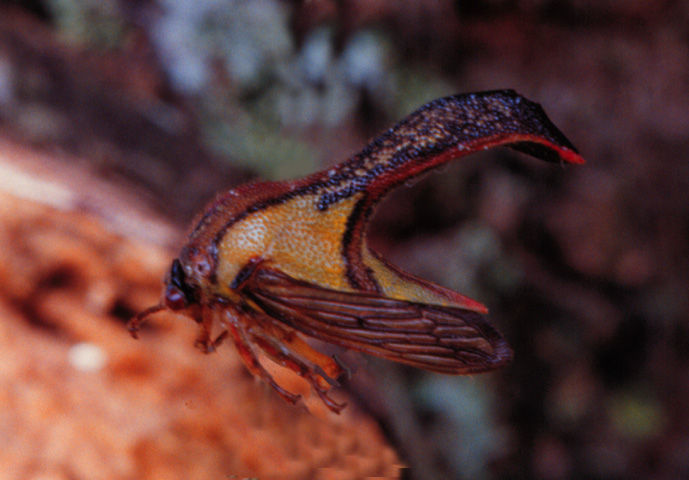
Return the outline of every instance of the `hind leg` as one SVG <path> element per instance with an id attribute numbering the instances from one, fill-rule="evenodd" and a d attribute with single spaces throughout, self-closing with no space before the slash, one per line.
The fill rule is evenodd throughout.
<path id="1" fill-rule="evenodd" d="M 237 349 L 244 364 L 251 374 L 269 384 L 283 399 L 295 405 L 301 396 L 285 389 L 276 382 L 272 376 L 263 366 L 258 359 L 247 330 L 247 320 L 242 313 L 234 311 L 224 311 L 225 320 L 221 324 L 226 328 L 213 343 L 215 348 L 221 339 L 228 335 L 232 339 Z"/>
<path id="2" fill-rule="evenodd" d="M 199 322 L 201 330 L 195 344 L 204 352 L 214 351 L 223 339 L 229 336 L 233 341 L 246 368 L 255 376 L 263 380 L 287 401 L 294 404 L 299 400 L 300 395 L 291 392 L 280 386 L 260 362 L 255 348 L 259 348 L 273 361 L 293 371 L 306 380 L 328 408 L 338 414 L 345 405 L 337 402 L 328 395 L 330 388 L 337 383 L 336 379 L 344 372 L 340 366 L 331 358 L 313 349 L 292 330 L 274 322 L 263 315 L 222 304 L 206 307 Z M 213 339 L 213 331 L 216 324 L 221 327 L 221 333 Z"/>
<path id="3" fill-rule="evenodd" d="M 257 345 L 275 362 L 293 371 L 306 380 L 323 402 L 331 411 L 338 413 L 344 408 L 346 404 L 336 402 L 328 393 L 332 386 L 337 385 L 336 379 L 342 371 L 333 360 L 314 350 L 293 332 L 281 329 L 276 332 L 280 335 L 275 335 L 276 331 L 266 331 L 261 328 L 252 327 L 249 333 L 253 343 Z M 311 358 L 316 358 L 320 360 L 327 359 L 326 366 L 329 370 L 333 370 L 331 362 L 337 367 L 336 375 L 330 376 L 319 363 L 312 362 Z M 306 352 L 310 357 L 303 358 Z M 285 337 L 289 337 L 287 342 Z"/>

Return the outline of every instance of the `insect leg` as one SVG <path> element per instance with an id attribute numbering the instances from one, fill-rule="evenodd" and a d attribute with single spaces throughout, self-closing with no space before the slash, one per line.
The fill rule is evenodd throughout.
<path id="1" fill-rule="evenodd" d="M 281 365 L 292 370 L 306 380 L 328 408 L 336 413 L 340 412 L 347 404 L 337 402 L 328 395 L 331 386 L 338 385 L 336 381 L 326 373 L 319 363 L 312 362 L 310 358 L 305 359 L 299 354 L 307 350 L 310 355 L 320 360 L 324 359 L 334 363 L 332 359 L 314 350 L 305 342 L 298 337 L 295 332 L 282 329 L 274 325 L 269 331 L 264 330 L 263 325 L 253 324 L 248 333 L 251 337 L 252 342 L 259 346 L 269 357 Z M 298 351 L 292 350 L 292 346 L 299 347 Z M 338 368 L 338 375 L 342 372 Z M 285 341 L 286 337 L 290 342 Z"/>
<path id="2" fill-rule="evenodd" d="M 158 312 L 166 309 L 164 304 L 160 303 L 160 304 L 152 306 L 141 312 L 131 319 L 129 321 L 127 324 L 127 328 L 133 338 L 137 339 L 139 330 L 141 329 L 141 325 L 146 321 L 147 317 Z"/>
<path id="3" fill-rule="evenodd" d="M 287 347 L 288 350 L 296 354 L 313 365 L 317 373 L 329 384 L 333 386 L 338 386 L 337 379 L 340 378 L 345 371 L 337 360 L 316 350 L 299 336 L 296 331 L 278 324 L 271 322 L 270 328 L 263 324 L 262 327 L 270 332 L 271 336 Z"/>
<path id="4" fill-rule="evenodd" d="M 221 304 L 213 304 L 198 309 L 193 317 L 200 327 L 199 333 L 195 341 L 194 345 L 206 354 L 214 352 L 217 348 L 228 335 L 226 322 L 222 321 L 217 322 L 222 328 L 221 332 L 213 339 L 213 328 L 216 322 L 216 315 L 223 310 Z"/>
<path id="5" fill-rule="evenodd" d="M 228 332 L 233 340 L 243 362 L 252 375 L 260 378 L 267 383 L 282 397 L 290 403 L 295 404 L 299 400 L 301 396 L 288 391 L 279 385 L 268 371 L 260 363 L 247 337 L 245 325 L 243 325 L 248 319 L 242 318 L 242 314 L 225 310 L 225 316 L 230 321 L 221 323 L 226 324 L 227 330 L 223 333 Z"/>

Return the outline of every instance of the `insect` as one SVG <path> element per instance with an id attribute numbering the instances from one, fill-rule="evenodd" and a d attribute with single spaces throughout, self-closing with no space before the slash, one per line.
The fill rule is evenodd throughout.
<path id="1" fill-rule="evenodd" d="M 513 355 L 505 340 L 486 318 L 487 307 L 460 294 L 410 274 L 389 263 L 366 245 L 366 227 L 376 205 L 387 192 L 408 180 L 449 161 L 480 150 L 505 145 L 548 161 L 582 164 L 584 159 L 547 117 L 540 106 L 509 89 L 443 97 L 425 105 L 376 138 L 359 153 L 336 166 L 299 180 L 248 184 L 220 194 L 196 220 L 187 241 L 167 274 L 162 301 L 134 317 L 127 326 L 134 337 L 147 316 L 165 309 L 191 317 L 201 326 L 196 345 L 206 352 L 212 351 L 229 335 L 249 371 L 266 382 L 286 400 L 295 403 L 300 397 L 279 385 L 259 361 L 259 352 L 305 378 L 327 407 L 338 413 L 344 406 L 331 398 L 330 391 L 344 371 L 337 360 L 314 349 L 302 336 L 310 337 L 428 370 L 449 374 L 469 374 L 492 370 L 508 363 Z"/>

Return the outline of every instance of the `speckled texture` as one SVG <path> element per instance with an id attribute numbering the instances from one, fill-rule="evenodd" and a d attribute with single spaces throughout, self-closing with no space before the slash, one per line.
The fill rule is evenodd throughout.
<path id="1" fill-rule="evenodd" d="M 217 275 L 219 279 L 232 279 L 251 258 L 258 257 L 268 259 L 290 275 L 335 289 L 351 290 L 345 277 L 346 265 L 341 253 L 340 240 L 345 232 L 348 215 L 358 198 L 353 197 L 340 203 L 325 213 L 313 208 L 314 194 L 294 197 L 294 199 L 266 209 L 259 215 L 250 215 L 234 224 L 227 232 L 219 245 Z M 226 287 L 230 284 L 220 281 L 219 288 Z"/>
<path id="2" fill-rule="evenodd" d="M 540 106 L 511 90 L 502 90 L 456 95 L 437 99 L 423 106 L 393 127 L 378 137 L 354 157 L 328 172 L 328 181 L 319 197 L 318 208 L 323 210 L 339 200 L 364 190 L 373 196 L 380 196 L 390 188 L 412 177 L 449 160 L 445 155 L 456 158 L 478 150 L 501 144 L 511 145 L 548 160 L 581 163 L 574 147 L 547 117 Z"/>

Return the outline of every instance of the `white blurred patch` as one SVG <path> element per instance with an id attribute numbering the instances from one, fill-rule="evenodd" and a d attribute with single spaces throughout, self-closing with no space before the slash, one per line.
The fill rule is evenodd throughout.
<path id="1" fill-rule="evenodd" d="M 68 361 L 77 370 L 85 372 L 93 372 L 101 370 L 105 365 L 107 361 L 107 355 L 100 347 L 94 344 L 86 342 L 81 342 L 72 346 L 68 352 Z"/>
<path id="2" fill-rule="evenodd" d="M 164 66 L 176 88 L 187 93 L 197 93 L 206 88 L 213 74 L 213 63 L 219 61 L 238 85 L 253 85 L 270 65 L 289 55 L 292 49 L 288 25 L 287 11 L 281 3 L 274 0 L 161 0 L 162 13 L 153 24 L 152 39 Z"/>

